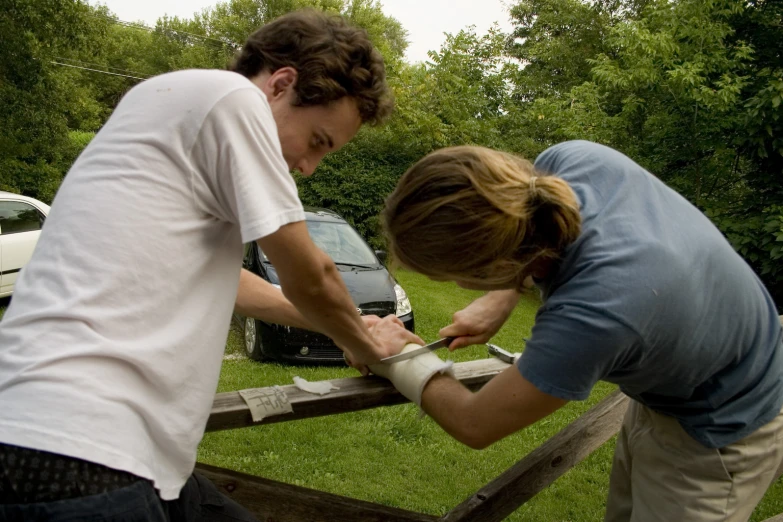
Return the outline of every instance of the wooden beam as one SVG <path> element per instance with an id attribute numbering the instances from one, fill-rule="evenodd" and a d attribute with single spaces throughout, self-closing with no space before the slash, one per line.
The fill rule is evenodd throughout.
<path id="1" fill-rule="evenodd" d="M 502 520 L 603 444 L 619 431 L 630 399 L 618 390 L 611 394 L 486 486 L 441 518 L 442 522 L 468 521 L 473 522 L 493 522 Z"/>
<path id="2" fill-rule="evenodd" d="M 288 396 L 294 412 L 269 416 L 256 424 L 252 420 L 249 409 L 237 391 L 217 394 L 213 406 L 205 431 L 213 431 L 245 427 L 355 411 L 408 402 L 387 380 L 374 377 L 356 377 L 352 378 L 330 380 L 332 384 L 341 389 L 324 396 L 317 396 L 300 390 L 293 385 L 279 386 Z M 509 365 L 493 358 L 454 364 L 456 377 L 471 389 L 476 390 Z M 783 314 L 779 319 L 783 325 Z"/>
<path id="3" fill-rule="evenodd" d="M 408 402 L 386 379 L 372 376 L 337 379 L 328 381 L 340 389 L 323 396 L 317 395 L 302 391 L 292 384 L 278 387 L 286 394 L 294 412 L 268 416 L 259 422 L 254 423 L 247 405 L 237 391 L 216 394 L 206 430 L 213 431 L 245 427 L 254 425 L 267 424 L 362 410 L 371 408 Z M 500 372 L 509 367 L 508 363 L 492 358 L 454 364 L 456 378 L 472 390 L 478 389 Z"/>
<path id="4" fill-rule="evenodd" d="M 609 396 L 520 461 L 496 479 L 448 513 L 441 520 L 445 522 L 463 521 L 482 522 L 500 521 L 511 513 L 599 447 L 619 431 L 630 399 L 618 390 Z M 777 470 L 777 477 L 783 476 L 783 462 Z M 779 318 L 783 326 L 783 314 Z"/>
<path id="5" fill-rule="evenodd" d="M 331 522 L 434 522 L 439 519 L 434 516 L 381 505 L 275 481 L 199 463 L 196 467 L 196 471 L 216 484 L 219 490 L 250 511 L 262 522 L 295 522 L 308 521 Z"/>

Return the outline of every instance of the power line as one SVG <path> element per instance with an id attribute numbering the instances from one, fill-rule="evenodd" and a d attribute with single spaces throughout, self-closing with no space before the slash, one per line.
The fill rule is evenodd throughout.
<path id="1" fill-rule="evenodd" d="M 54 61 L 51 61 L 50 63 L 63 66 L 95 72 L 117 76 L 135 79 L 140 80 L 145 80 L 148 78 L 145 78 L 116 73 L 78 66 Z"/>
<path id="2" fill-rule="evenodd" d="M 234 49 L 238 49 L 238 46 L 232 42 L 228 42 L 224 40 L 181 30 L 164 27 L 161 30 L 168 32 L 178 33 L 205 40 L 216 42 Z M 91 16 L 109 21 L 113 23 L 127 27 L 145 30 L 151 32 L 156 31 L 156 29 L 140 24 L 125 21 L 105 15 L 97 14 L 92 13 Z"/>
<path id="3" fill-rule="evenodd" d="M 106 65 L 82 61 L 70 58 L 56 57 L 54 59 L 67 62 L 72 62 L 83 65 L 92 66 L 102 67 L 106 69 L 117 71 L 121 73 L 125 73 L 142 76 L 146 78 L 150 77 L 145 73 L 141 73 L 139 72 L 126 70 Z"/>

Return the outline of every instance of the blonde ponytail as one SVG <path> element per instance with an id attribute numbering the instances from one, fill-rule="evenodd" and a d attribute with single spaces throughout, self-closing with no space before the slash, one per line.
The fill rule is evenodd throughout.
<path id="1" fill-rule="evenodd" d="M 572 188 L 563 180 L 553 176 L 533 176 L 532 180 L 537 180 L 532 187 L 530 202 L 532 212 L 528 224 L 528 242 L 543 249 L 548 249 L 558 253 L 564 249 L 577 238 L 581 230 L 581 219 L 578 202 Z"/>
<path id="2" fill-rule="evenodd" d="M 435 151 L 414 164 L 401 178 L 393 193 L 387 199 L 382 219 L 392 257 L 400 264 L 436 279 L 455 279 L 499 287 L 521 287 L 531 262 L 541 259 L 555 259 L 580 234 L 581 220 L 576 194 L 563 179 L 537 173 L 530 162 L 514 155 L 474 146 L 461 146 Z"/>

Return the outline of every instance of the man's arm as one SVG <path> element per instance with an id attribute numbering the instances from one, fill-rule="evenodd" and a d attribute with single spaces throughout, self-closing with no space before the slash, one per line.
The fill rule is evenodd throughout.
<path id="1" fill-rule="evenodd" d="M 243 268 L 241 271 L 238 291 L 235 306 L 235 311 L 244 316 L 262 320 L 265 322 L 278 324 L 311 330 L 315 330 L 314 326 L 309 322 L 283 294 L 280 289 L 275 287 L 257 275 Z"/>
<path id="2" fill-rule="evenodd" d="M 281 290 L 266 281 L 257 275 L 243 268 L 240 275 L 240 280 L 237 297 L 235 304 L 235 311 L 241 315 L 261 320 L 265 322 L 317 331 L 313 325 L 308 321 L 304 317 L 289 300 L 285 298 Z M 382 319 L 375 315 L 362 315 L 361 318 L 367 327 L 376 326 Z M 388 318 L 393 323 L 404 327 L 403 322 L 393 315 Z"/>
<path id="3" fill-rule="evenodd" d="M 456 439 L 474 449 L 482 449 L 503 438 L 530 425 L 554 412 L 568 402 L 539 391 L 536 387 L 522 376 L 516 367 L 510 367 L 491 380 L 477 392 L 472 392 L 455 379 L 447 375 L 436 375 L 427 383 L 422 394 L 422 408 L 429 415 L 448 433 Z"/>
<path id="4" fill-rule="evenodd" d="M 374 339 L 360 317 L 340 275 L 331 259 L 311 241 L 305 222 L 299 221 L 284 226 L 274 233 L 259 239 L 258 243 L 277 271 L 284 296 L 292 303 L 314 330 L 321 332 L 332 338 L 339 347 L 344 350 L 355 366 L 365 365 L 399 352 L 401 346 L 411 342 L 422 343 L 421 339 L 406 330 L 398 331 L 389 336 Z"/>

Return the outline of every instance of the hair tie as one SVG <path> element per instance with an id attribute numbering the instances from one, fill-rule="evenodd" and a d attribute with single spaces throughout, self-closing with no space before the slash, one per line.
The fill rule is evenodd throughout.
<path id="1" fill-rule="evenodd" d="M 534 193 L 536 189 L 536 176 L 532 175 L 530 178 L 529 183 L 529 189 L 531 193 Z"/>

